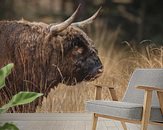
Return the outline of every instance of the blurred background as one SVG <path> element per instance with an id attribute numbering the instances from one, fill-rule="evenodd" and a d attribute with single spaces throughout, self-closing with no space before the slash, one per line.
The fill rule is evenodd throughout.
<path id="1" fill-rule="evenodd" d="M 82 6 L 77 20 L 81 20 L 88 17 L 93 14 L 101 5 L 103 9 L 98 18 L 98 20 L 103 21 L 107 28 L 111 30 L 115 30 L 119 27 L 121 29 L 121 33 L 117 39 L 119 42 L 124 40 L 129 41 L 134 41 L 139 42 L 145 39 L 150 39 L 158 43 L 162 44 L 163 23 L 162 25 L 163 17 L 162 13 L 163 11 L 163 7 L 162 9 L 163 1 L 161 0 L 0 0 L 0 20 L 18 20 L 22 18 L 26 19 L 30 21 L 40 21 L 48 23 L 54 22 L 58 22 L 62 21 L 71 15 L 81 2 Z"/>
<path id="2" fill-rule="evenodd" d="M 162 0 L 96 0 L 0 0 L 0 20 L 19 20 L 23 18 L 28 21 L 32 21 L 50 23 L 61 22 L 71 15 L 80 3 L 82 4 L 79 15 L 75 21 L 80 21 L 90 17 L 102 5 L 102 9 L 98 17 L 93 24 L 84 29 L 87 34 L 94 42 L 99 52 L 100 59 L 101 59 L 104 66 L 104 72 L 100 78 L 99 78 L 92 82 L 98 84 L 103 84 L 114 87 L 117 93 L 118 99 L 121 100 L 126 90 L 128 81 L 135 68 L 163 68 L 163 42 L 162 38 L 163 34 L 163 16 L 162 14 L 163 10 L 162 6 L 163 2 Z M 44 98 L 43 102 L 37 107 L 37 112 L 84 112 L 84 104 L 86 100 L 94 99 L 95 91 L 95 87 L 89 82 L 83 82 L 74 86 L 67 86 L 63 84 L 60 84 L 52 89 L 48 96 Z M 102 89 L 102 99 L 110 99 L 109 89 L 106 87 Z M 28 109 L 19 112 L 30 112 L 30 108 L 34 107 L 34 105 L 30 104 Z M 13 108 L 12 112 L 18 112 Z M 4 99 L 0 100 L 1 103 Z"/>

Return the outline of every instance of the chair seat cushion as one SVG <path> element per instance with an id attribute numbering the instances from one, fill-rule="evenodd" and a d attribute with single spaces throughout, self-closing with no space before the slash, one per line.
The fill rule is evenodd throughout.
<path id="1" fill-rule="evenodd" d="M 142 116 L 143 106 L 142 104 L 130 103 L 126 102 L 112 101 L 96 100 L 92 100 L 94 101 L 87 101 L 86 104 L 86 110 L 99 114 L 106 115 L 110 116 L 123 118 L 133 120 L 141 120 Z M 160 108 L 156 107 L 152 107 L 150 120 L 156 122 L 163 122 L 163 116 L 162 116 Z"/>

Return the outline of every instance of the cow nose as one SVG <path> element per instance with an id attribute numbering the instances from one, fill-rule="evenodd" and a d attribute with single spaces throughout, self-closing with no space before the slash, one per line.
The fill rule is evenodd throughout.
<path id="1" fill-rule="evenodd" d="M 103 66 L 101 66 L 100 68 L 99 66 L 98 73 L 103 73 Z"/>
<path id="2" fill-rule="evenodd" d="M 103 69 L 98 69 L 98 72 L 101 73 L 103 72 Z"/>

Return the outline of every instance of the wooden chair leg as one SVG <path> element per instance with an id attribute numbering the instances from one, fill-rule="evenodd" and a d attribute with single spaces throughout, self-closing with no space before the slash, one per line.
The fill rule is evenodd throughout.
<path id="1" fill-rule="evenodd" d="M 126 126 L 125 122 L 121 121 L 122 126 L 124 130 L 127 130 L 127 126 Z"/>
<path id="2" fill-rule="evenodd" d="M 143 113 L 141 125 L 141 130 L 147 130 L 148 125 L 150 117 L 151 107 L 152 95 L 152 91 L 145 91 L 144 100 Z"/>
<path id="3" fill-rule="evenodd" d="M 98 118 L 95 114 L 94 112 L 93 114 L 92 126 L 92 130 L 96 130 L 96 129 Z"/>
<path id="4" fill-rule="evenodd" d="M 161 110 L 161 111 L 163 115 L 163 92 L 157 92 L 158 97 Z"/>

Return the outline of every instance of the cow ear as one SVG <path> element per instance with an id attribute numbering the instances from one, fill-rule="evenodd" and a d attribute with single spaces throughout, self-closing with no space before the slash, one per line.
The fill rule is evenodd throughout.
<path id="1" fill-rule="evenodd" d="M 56 34 L 64 30 L 70 25 L 72 24 L 72 23 L 75 19 L 79 11 L 81 5 L 79 5 L 75 12 L 66 20 L 63 22 L 59 24 L 54 24 L 56 25 L 52 24 L 50 25 L 49 28 L 50 32 Z"/>

